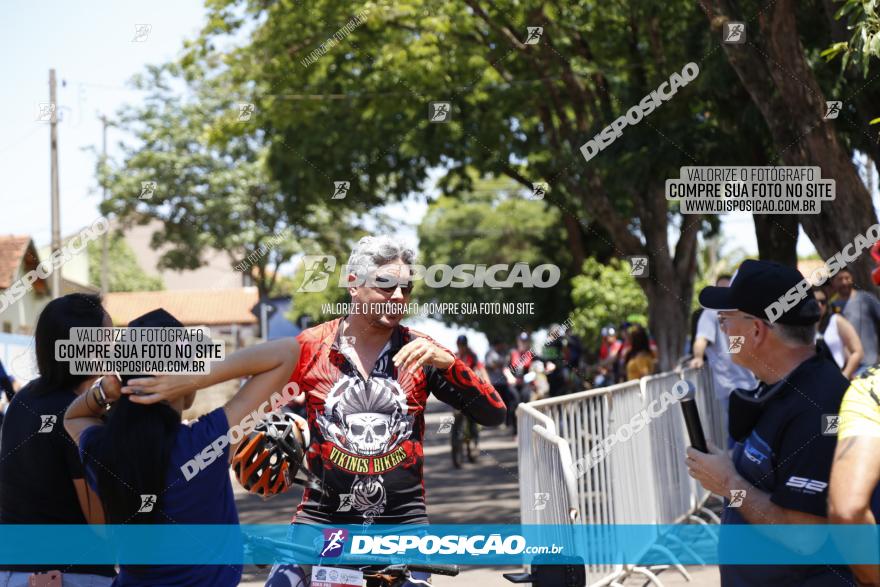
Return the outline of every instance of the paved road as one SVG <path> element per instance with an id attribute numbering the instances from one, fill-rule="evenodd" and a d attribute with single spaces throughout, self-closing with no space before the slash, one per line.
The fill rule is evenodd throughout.
<path id="1" fill-rule="evenodd" d="M 452 414 L 451 409 L 432 398 L 427 407 L 424 449 L 425 459 L 425 482 L 430 520 L 437 524 L 477 523 L 496 524 L 519 523 L 519 493 L 516 443 L 512 435 L 503 428 L 481 431 L 481 453 L 477 464 L 468 464 L 461 470 L 453 469 L 449 453 L 449 435 L 437 433 L 442 420 Z M 298 488 L 266 502 L 246 493 L 233 481 L 242 524 L 269 523 L 288 523 L 302 493 Z M 513 585 L 501 577 L 501 572 L 520 571 L 519 567 L 463 567 L 463 571 L 457 578 L 435 577 L 433 583 L 439 587 L 501 587 Z M 665 571 L 661 575 L 664 585 L 688 585 L 692 587 L 716 587 L 719 583 L 717 568 L 688 567 L 693 579 L 687 584 L 676 571 Z M 267 572 L 248 567 L 241 585 L 249 587 L 262 586 Z M 644 580 L 630 579 L 625 585 L 642 585 Z"/>

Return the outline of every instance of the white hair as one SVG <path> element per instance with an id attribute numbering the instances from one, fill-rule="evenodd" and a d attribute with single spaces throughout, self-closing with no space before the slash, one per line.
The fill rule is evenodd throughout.
<path id="1" fill-rule="evenodd" d="M 816 332 L 816 328 L 815 324 L 801 325 L 790 325 L 776 323 L 773 328 L 777 331 L 778 337 L 791 346 L 809 346 L 815 344 Z"/>
<path id="2" fill-rule="evenodd" d="M 414 250 L 406 245 L 401 241 L 388 235 L 380 235 L 376 236 L 366 236 L 362 237 L 352 251 L 347 264 L 347 273 L 359 276 L 366 275 L 378 267 L 399 259 L 405 264 L 411 265 L 415 262 L 416 254 Z"/>

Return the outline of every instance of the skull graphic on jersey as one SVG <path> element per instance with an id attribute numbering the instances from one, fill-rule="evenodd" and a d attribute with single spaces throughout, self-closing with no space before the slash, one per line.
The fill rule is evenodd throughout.
<path id="1" fill-rule="evenodd" d="M 408 412 L 405 393 L 397 382 L 390 379 L 375 377 L 365 380 L 358 377 L 343 376 L 332 388 L 326 399 L 323 413 L 319 413 L 316 419 L 323 437 L 341 448 L 361 456 L 372 456 L 386 453 L 394 449 L 410 436 L 414 419 Z"/>

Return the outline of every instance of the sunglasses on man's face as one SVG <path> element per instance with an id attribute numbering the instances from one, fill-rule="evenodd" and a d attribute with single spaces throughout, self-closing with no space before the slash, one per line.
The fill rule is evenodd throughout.
<path id="1" fill-rule="evenodd" d="M 377 277 L 374 285 L 371 285 L 372 288 L 379 290 L 388 295 L 393 295 L 399 286 L 404 296 L 409 295 L 413 289 L 413 285 L 412 281 L 398 281 L 398 279 L 393 277 L 387 278 Z"/>

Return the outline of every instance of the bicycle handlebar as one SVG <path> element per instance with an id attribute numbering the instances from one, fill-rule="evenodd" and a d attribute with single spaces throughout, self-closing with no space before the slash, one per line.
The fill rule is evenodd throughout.
<path id="1" fill-rule="evenodd" d="M 402 572 L 408 570 L 414 572 L 421 572 L 439 575 L 450 576 L 457 576 L 460 572 L 460 567 L 457 565 L 431 564 L 405 564 L 396 564 L 390 565 L 379 571 L 379 573 L 387 573 Z"/>

